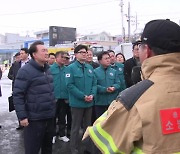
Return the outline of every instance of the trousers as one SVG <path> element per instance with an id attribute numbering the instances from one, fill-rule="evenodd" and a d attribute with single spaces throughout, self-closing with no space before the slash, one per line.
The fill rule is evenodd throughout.
<path id="1" fill-rule="evenodd" d="M 33 121 L 29 121 L 29 125 L 28 126 L 24 128 L 24 140 L 25 150 L 25 154 L 39 154 L 40 148 L 41 150 L 41 154 L 52 154 L 52 141 L 54 130 L 54 118 L 50 119 L 41 120 Z"/>

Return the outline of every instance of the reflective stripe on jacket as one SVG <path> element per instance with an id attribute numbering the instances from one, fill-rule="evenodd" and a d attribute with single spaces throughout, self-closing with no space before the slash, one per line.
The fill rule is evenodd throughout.
<path id="1" fill-rule="evenodd" d="M 159 112 L 163 110 L 174 109 L 180 109 L 180 53 L 172 53 L 170 54 L 160 55 L 149 58 L 144 61 L 142 67 L 142 74 L 144 79 L 147 80 L 152 81 L 154 84 L 149 88 L 141 95 L 135 97 L 133 93 L 136 92 L 135 90 L 131 91 L 135 86 L 136 87 L 141 84 L 143 81 L 129 88 L 122 92 L 131 92 L 132 96 L 124 95 L 124 99 L 123 99 L 119 99 L 111 103 L 106 114 L 102 116 L 95 122 L 93 126 L 88 128 L 84 135 L 83 139 L 90 135 L 92 140 L 101 151 L 103 153 L 111 153 L 109 154 L 122 153 L 128 154 L 132 153 L 159 154 L 171 154 L 180 152 L 180 132 L 175 131 L 168 134 L 164 134 L 162 128 L 162 117 Z M 125 98 L 127 101 L 128 105 L 123 102 Z M 131 99 L 136 101 L 131 105 Z M 176 118 L 180 118 L 180 114 Z"/>

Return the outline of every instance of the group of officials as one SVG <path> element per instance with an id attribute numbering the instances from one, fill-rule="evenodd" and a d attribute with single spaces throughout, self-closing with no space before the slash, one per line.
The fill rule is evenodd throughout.
<path id="1" fill-rule="evenodd" d="M 55 56 L 56 62 L 50 66 L 47 64 L 48 58 L 48 50 L 41 41 L 37 41 L 32 44 L 29 49 L 29 53 L 31 57 L 27 64 L 20 68 L 16 76 L 13 88 L 13 99 L 17 115 L 20 125 L 24 127 L 24 138 L 25 154 L 38 154 L 40 150 L 42 154 L 52 154 L 52 143 L 55 132 L 56 121 L 55 116 L 58 112 L 59 131 L 59 136 L 61 140 L 68 141 L 67 135 L 70 137 L 70 146 L 72 154 L 79 154 L 78 144 L 79 131 L 82 127 L 84 133 L 83 141 L 88 148 L 84 152 L 93 154 L 100 153 L 114 154 L 117 153 L 130 153 L 133 151 L 144 153 L 164 153 L 166 154 L 180 152 L 180 144 L 179 140 L 180 134 L 180 104 L 179 106 L 180 95 L 180 26 L 169 20 L 154 20 L 147 23 L 143 32 L 140 43 L 138 44 L 139 50 L 140 61 L 142 65 L 141 75 L 143 80 L 130 88 L 126 89 L 123 71 L 124 64 L 117 64 L 114 60 L 115 56 L 114 51 L 102 52 L 98 55 L 98 59 L 100 66 L 95 69 L 86 62 L 88 51 L 87 47 L 83 45 L 79 45 L 75 48 L 74 52 L 76 59 L 71 65 L 65 67 L 65 60 L 68 55 L 63 52 L 57 52 Z M 66 132 L 64 131 L 66 114 L 71 109 L 71 116 L 70 125 Z M 92 125 L 92 112 L 95 113 L 95 122 L 92 127 L 87 127 Z M 139 62 L 134 58 L 136 66 L 140 66 Z M 64 111 L 60 110 L 59 114 L 57 109 L 63 106 Z"/>

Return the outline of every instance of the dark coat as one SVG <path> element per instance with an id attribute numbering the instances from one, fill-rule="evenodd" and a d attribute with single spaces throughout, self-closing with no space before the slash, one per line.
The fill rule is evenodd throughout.
<path id="1" fill-rule="evenodd" d="M 126 61 L 125 60 L 124 67 L 124 74 L 126 85 L 127 88 L 133 85 L 133 82 L 131 76 L 132 70 L 134 66 L 137 66 L 136 61 L 133 57 L 131 58 Z"/>
<path id="2" fill-rule="evenodd" d="M 98 66 L 99 68 L 99 64 L 93 61 L 90 63 L 89 63 L 95 70 Z"/>
<path id="3" fill-rule="evenodd" d="M 14 62 L 10 68 L 8 73 L 8 77 L 11 81 L 12 79 L 12 90 L 14 86 L 14 82 L 18 71 L 21 67 L 21 62 Z"/>
<path id="4" fill-rule="evenodd" d="M 21 68 L 19 70 L 15 80 L 13 92 L 13 100 L 18 118 L 18 119 L 22 120 L 26 118 L 30 120 L 39 120 L 53 118 L 55 114 L 55 99 L 54 95 L 53 78 L 51 74 L 49 69 L 49 65 L 47 64 L 43 67 L 38 64 L 37 62 L 32 59 L 30 62 Z"/>
<path id="5" fill-rule="evenodd" d="M 2 71 L 0 67 L 0 81 L 2 77 Z"/>

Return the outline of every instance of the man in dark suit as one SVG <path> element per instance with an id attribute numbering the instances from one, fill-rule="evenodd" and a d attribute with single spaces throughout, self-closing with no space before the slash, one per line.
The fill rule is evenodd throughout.
<path id="1" fill-rule="evenodd" d="M 12 80 L 12 88 L 13 90 L 14 81 L 16 77 L 18 70 L 28 62 L 29 60 L 28 55 L 29 57 L 28 49 L 26 48 L 21 48 L 20 52 L 18 53 L 16 53 L 15 57 L 15 61 L 12 65 L 9 71 L 8 76 L 9 79 Z M 20 55 L 20 59 L 19 57 Z"/>
<path id="2" fill-rule="evenodd" d="M 133 57 L 129 59 L 126 61 L 125 60 L 124 67 L 124 71 L 126 86 L 127 88 L 133 85 L 134 83 L 132 79 L 132 72 L 134 67 L 140 66 L 139 55 L 139 47 L 140 41 L 135 41 L 137 42 L 133 43 L 133 48 L 132 53 L 133 51 Z M 139 73 L 139 79 L 140 77 L 140 71 Z"/>
<path id="3" fill-rule="evenodd" d="M 21 48 L 20 52 L 15 55 L 15 61 L 10 68 L 8 75 L 8 77 L 11 81 L 12 79 L 12 90 L 13 92 L 14 83 L 18 70 L 28 62 L 29 60 L 28 55 L 29 57 L 28 49 L 26 48 Z M 23 129 L 23 127 L 19 125 L 16 129 L 19 130 Z M 21 56 L 20 57 L 20 58 L 17 57 Z"/>

